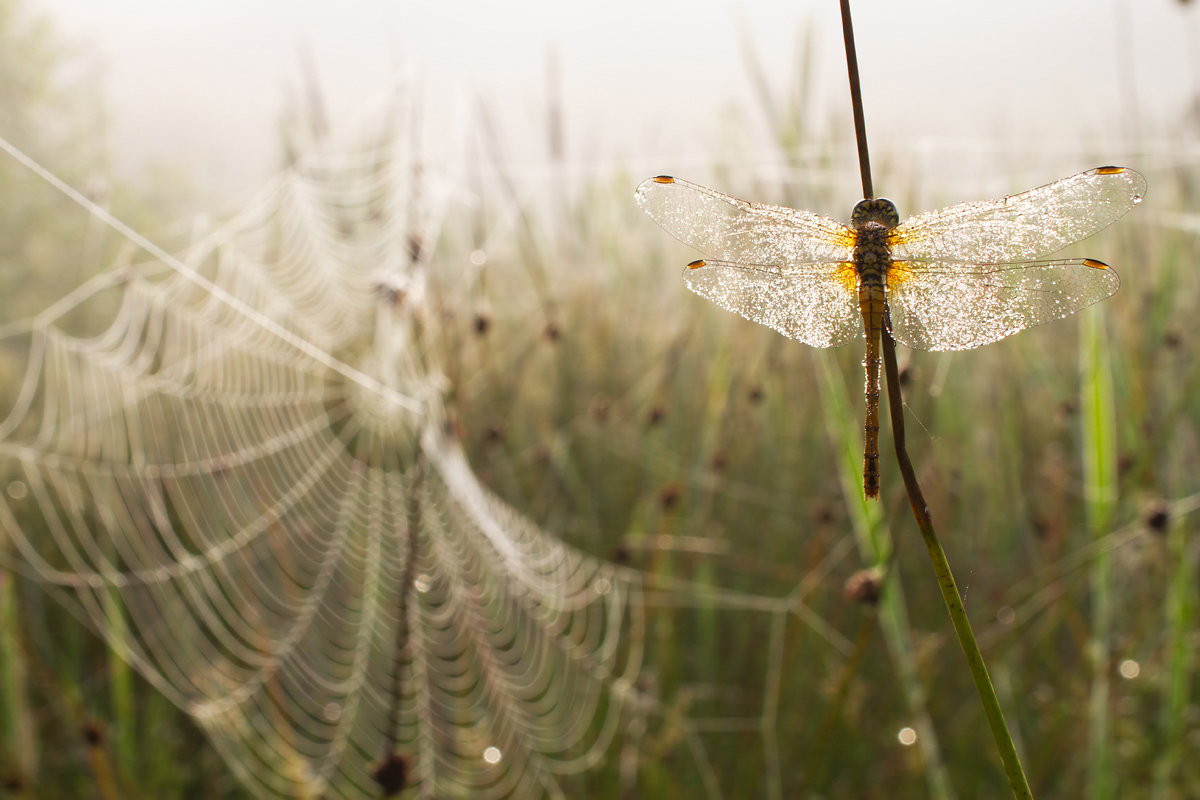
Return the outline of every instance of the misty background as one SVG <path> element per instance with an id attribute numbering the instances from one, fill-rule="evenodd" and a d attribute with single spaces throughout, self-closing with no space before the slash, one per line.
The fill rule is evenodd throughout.
<path id="1" fill-rule="evenodd" d="M 454 128 L 482 104 L 504 132 L 516 163 L 546 161 L 545 108 L 552 93 L 562 96 L 566 161 L 584 170 L 615 158 L 642 172 L 684 172 L 720 144 L 723 114 L 762 116 L 746 71 L 746 43 L 776 85 L 790 84 L 805 38 L 810 36 L 814 91 L 810 116 L 821 128 L 848 133 L 850 117 L 837 2 L 809 0 L 789 4 L 706 2 L 683 5 L 665 0 L 617 0 L 600 7 L 544 0 L 507 4 L 475 2 L 403 3 L 368 0 L 331 4 L 309 0 L 112 0 L 42 0 L 40 6 L 73 49 L 73 63 L 104 96 L 105 119 L 95 130 L 111 151 L 117 176 L 129 178 L 157 163 L 182 168 L 205 199 L 225 201 L 245 195 L 278 167 L 277 122 L 286 97 L 301 91 L 305 69 L 315 75 L 336 131 L 402 75 L 416 75 L 433 130 Z M 1008 148 L 1044 149 L 1067 143 L 1149 136 L 1184 114 L 1200 80 L 1196 9 L 1175 0 L 1016 0 L 1000 3 L 858 1 L 853 7 L 871 145 L 936 148 L 947 139 L 1005 143 Z M 1043 176 L 1047 181 L 1092 164 L 1080 162 Z"/>

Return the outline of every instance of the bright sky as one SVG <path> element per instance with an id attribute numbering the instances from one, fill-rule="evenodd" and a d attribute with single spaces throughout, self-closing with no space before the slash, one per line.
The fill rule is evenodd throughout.
<path id="1" fill-rule="evenodd" d="M 449 119 L 452 111 L 485 102 L 509 140 L 535 142 L 543 132 L 548 54 L 556 52 L 566 104 L 567 157 L 625 156 L 641 159 L 679 152 L 688 143 L 713 140 L 722 111 L 734 107 L 758 114 L 739 45 L 739 25 L 750 34 L 763 63 L 780 87 L 791 83 L 801 30 L 811 23 L 823 120 L 849 115 L 837 0 L 794 0 L 788 3 L 656 0 L 611 0 L 599 5 L 554 0 L 409 2 L 366 0 L 29 0 L 40 5 L 73 42 L 89 42 L 99 62 L 110 115 L 110 142 L 121 170 L 135 172 L 153 161 L 186 168 L 210 196 L 242 195 L 271 173 L 276 163 L 276 124 L 286 87 L 299 84 L 301 50 L 310 50 L 336 126 L 388 85 L 388 76 L 406 65 L 419 73 L 432 119 Z M 1101 135 L 1134 125 L 1149 133 L 1178 117 L 1200 81 L 1197 9 L 1174 0 L 1010 0 L 981 3 L 958 0 L 853 0 L 868 127 L 873 143 L 947 135 L 1044 141 Z"/>

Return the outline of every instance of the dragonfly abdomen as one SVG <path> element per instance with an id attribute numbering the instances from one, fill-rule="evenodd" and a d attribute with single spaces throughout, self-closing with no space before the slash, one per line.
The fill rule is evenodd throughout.
<path id="1" fill-rule="evenodd" d="M 859 304 L 864 323 L 865 355 L 864 359 L 865 383 L 864 464 L 863 468 L 864 492 L 867 499 L 878 499 L 880 482 L 878 441 L 879 421 L 878 408 L 879 404 L 880 342 L 885 304 L 885 274 L 890 261 L 890 252 L 887 242 L 888 227 L 872 219 L 864 222 L 858 227 L 853 259 L 858 278 Z"/>

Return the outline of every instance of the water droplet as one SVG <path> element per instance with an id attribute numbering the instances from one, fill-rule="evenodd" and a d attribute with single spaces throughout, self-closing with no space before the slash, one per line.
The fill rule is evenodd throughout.
<path id="1" fill-rule="evenodd" d="M 327 721 L 332 722 L 337 721 L 340 717 L 342 709 L 338 703 L 330 702 L 324 708 L 324 716 Z"/>
<path id="2" fill-rule="evenodd" d="M 1122 677 L 1128 680 L 1136 678 L 1140 673 L 1140 665 L 1135 660 L 1127 659 L 1120 663 L 1119 667 L 1119 671 Z"/>
<path id="3" fill-rule="evenodd" d="M 912 727 L 903 727 L 898 733 L 898 739 L 901 744 L 905 746 L 911 746 L 917 741 L 917 733 Z"/>
<path id="4" fill-rule="evenodd" d="M 599 595 L 607 595 L 611 590 L 611 583 L 605 578 L 600 578 L 594 582 L 594 590 Z"/>
<path id="5" fill-rule="evenodd" d="M 23 481 L 15 480 L 8 485 L 7 490 L 10 497 L 17 500 L 23 499 L 27 493 L 27 486 Z"/>
<path id="6" fill-rule="evenodd" d="M 483 757 L 486 762 L 490 764 L 496 764 L 501 760 L 502 756 L 501 752 L 498 748 L 491 746 L 484 751 Z"/>
<path id="7" fill-rule="evenodd" d="M 425 593 L 430 589 L 431 583 L 429 578 L 427 575 L 421 574 L 414 580 L 414 586 L 419 593 Z"/>
<path id="8" fill-rule="evenodd" d="M 485 252 L 481 250 L 476 250 L 471 253 L 470 258 L 471 263 L 476 266 L 481 266 L 487 262 L 487 256 Z"/>
<path id="9" fill-rule="evenodd" d="M 1016 616 L 1014 610 L 1010 607 L 1006 606 L 999 609 L 997 613 L 997 620 L 1002 624 L 1007 626 L 1013 624 Z"/>

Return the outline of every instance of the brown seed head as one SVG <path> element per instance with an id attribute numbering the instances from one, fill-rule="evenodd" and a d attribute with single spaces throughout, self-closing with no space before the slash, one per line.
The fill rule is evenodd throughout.
<path id="1" fill-rule="evenodd" d="M 884 577 L 883 571 L 877 568 L 871 568 L 858 571 L 847 580 L 844 586 L 844 595 L 846 599 L 854 602 L 871 605 L 876 605 L 881 595 Z"/>
<path id="2" fill-rule="evenodd" d="M 397 795 L 407 787 L 407 779 L 411 766 L 407 757 L 398 753 L 392 753 L 381 763 L 375 766 L 371 773 L 372 777 L 381 788 L 386 799 Z"/>
<path id="3" fill-rule="evenodd" d="M 1160 502 L 1156 502 L 1149 507 L 1145 514 L 1145 524 L 1149 529 L 1158 534 L 1163 534 L 1167 531 L 1170 521 L 1170 508 L 1164 503 Z"/>
<path id="4" fill-rule="evenodd" d="M 681 484 L 673 481 L 663 486 L 659 493 L 659 502 L 663 509 L 669 510 L 675 507 L 683 496 L 683 488 Z"/>
<path id="5" fill-rule="evenodd" d="M 647 416 L 647 424 L 652 427 L 661 424 L 666 416 L 667 411 L 665 405 L 657 402 L 650 410 Z"/>
<path id="6" fill-rule="evenodd" d="M 102 723 L 96 720 L 88 720 L 83 724 L 81 733 L 86 744 L 91 747 L 96 747 L 102 745 L 104 740 L 104 728 Z"/>
<path id="7" fill-rule="evenodd" d="M 494 421 L 489 424 L 484 433 L 484 438 L 487 443 L 500 443 L 504 438 L 505 432 L 503 424 L 499 421 Z"/>

